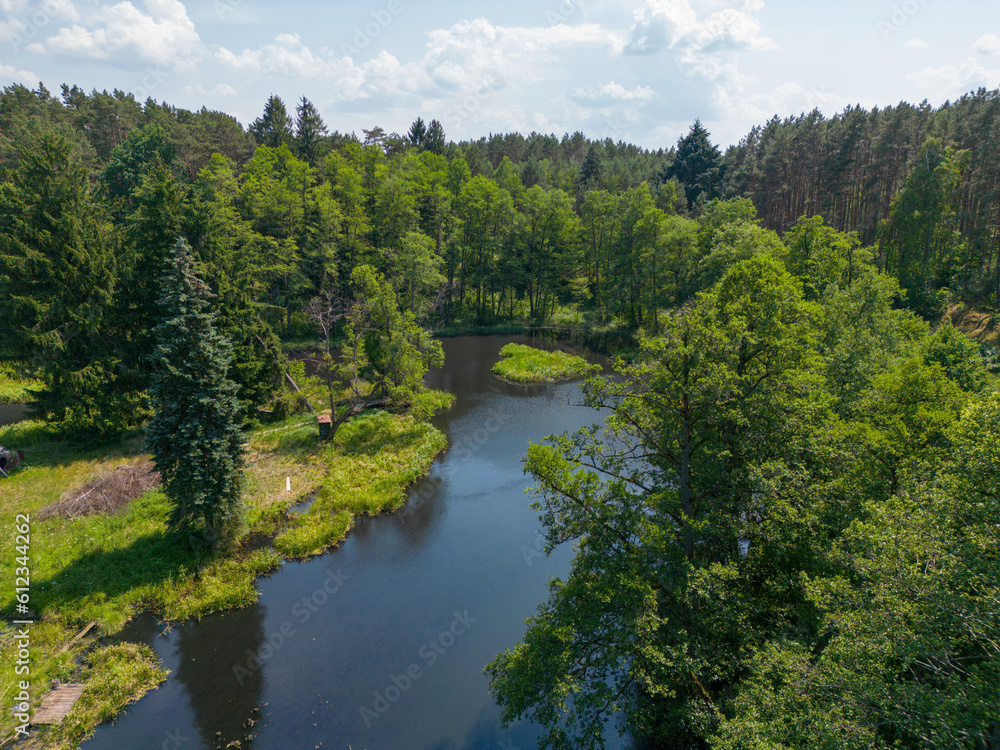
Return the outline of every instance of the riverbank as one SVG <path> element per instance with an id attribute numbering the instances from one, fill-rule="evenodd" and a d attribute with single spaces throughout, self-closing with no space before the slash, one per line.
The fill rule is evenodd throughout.
<path id="1" fill-rule="evenodd" d="M 166 530 L 170 504 L 159 488 L 143 493 L 112 515 L 100 513 L 70 518 L 59 515 L 39 521 L 42 510 L 68 492 L 148 460 L 139 434 L 131 434 L 113 446 L 91 449 L 68 443 L 57 431 L 31 420 L 0 429 L 0 443 L 26 450 L 29 461 L 8 479 L 0 481 L 0 526 L 11 531 L 18 516 L 29 516 L 30 607 L 36 621 L 29 626 L 31 711 L 53 680 L 88 682 L 82 698 L 60 725 L 36 730 L 48 747 L 71 748 L 87 737 L 97 723 L 115 715 L 166 677 L 148 651 L 98 646 L 98 638 L 117 632 L 131 617 L 148 610 L 169 623 L 254 603 L 258 577 L 277 568 L 285 557 L 306 557 L 339 544 L 359 514 L 373 514 L 397 508 L 405 501 L 405 487 L 424 474 L 447 441 L 441 432 L 411 416 L 372 411 L 343 426 L 333 441 L 320 441 L 314 415 L 296 417 L 250 432 L 245 473 L 246 528 L 225 550 L 192 550 L 187 540 Z M 0 541 L 0 576 L 13 582 L 19 554 L 12 531 Z M 0 702 L 12 706 L 20 678 L 10 668 L 0 675 Z M 0 636 L 0 663 L 14 665 L 18 645 L 11 625 Z M 0 718 L 0 739 L 11 735 L 18 721 L 7 710 Z M 11 598 L 0 603 L 7 622 L 25 617 Z M 89 621 L 97 624 L 87 637 L 64 648 Z M 288 512 L 308 497 L 317 498 L 305 513 Z"/>

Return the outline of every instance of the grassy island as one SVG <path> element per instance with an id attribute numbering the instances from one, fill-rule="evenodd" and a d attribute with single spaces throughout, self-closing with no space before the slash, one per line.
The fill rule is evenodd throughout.
<path id="1" fill-rule="evenodd" d="M 548 352 L 524 345 L 511 343 L 503 347 L 500 352 L 501 359 L 493 366 L 493 371 L 499 376 L 509 380 L 523 383 L 550 382 L 584 376 L 594 367 L 581 357 L 558 351 Z"/>

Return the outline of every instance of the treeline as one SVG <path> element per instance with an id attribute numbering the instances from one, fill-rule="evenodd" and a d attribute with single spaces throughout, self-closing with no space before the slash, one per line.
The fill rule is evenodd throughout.
<path id="1" fill-rule="evenodd" d="M 803 218 L 823 208 L 800 197 L 820 189 L 804 180 L 788 214 L 774 208 L 783 193 L 762 177 L 746 183 L 747 198 L 723 201 L 754 168 L 748 145 L 722 156 L 699 121 L 670 151 L 648 151 L 625 144 L 573 135 L 495 135 L 472 142 L 449 143 L 440 121 L 417 119 L 403 136 L 375 127 L 359 136 L 331 131 L 305 96 L 291 110 L 275 95 L 247 130 L 223 112 L 187 111 L 115 91 L 89 94 L 65 85 L 60 100 L 41 87 L 10 86 L 0 96 L 0 343 L 2 355 L 31 367 L 49 384 L 36 403 L 40 414 L 109 431 L 143 420 L 151 330 L 159 321 L 156 301 L 166 253 L 179 235 L 189 242 L 215 295 L 222 332 L 235 344 L 232 372 L 248 415 L 270 403 L 282 381 L 280 338 L 315 337 L 317 328 L 309 306 L 316 298 L 350 301 L 357 295 L 352 276 L 361 265 L 391 281 L 399 307 L 429 328 L 498 324 L 513 321 L 659 332 L 665 313 L 712 286 L 732 264 L 760 252 L 795 248 L 804 274 L 829 263 L 825 241 L 853 268 L 869 258 L 904 284 L 897 301 L 932 319 L 943 312 L 946 286 L 982 297 L 983 281 L 1000 266 L 983 244 L 995 213 L 965 215 L 960 199 L 985 200 L 991 192 L 963 188 L 970 175 L 987 175 L 995 167 L 981 164 L 989 145 L 972 154 L 948 144 L 958 125 L 908 152 L 924 133 L 916 130 L 889 149 L 893 136 L 884 134 L 887 153 L 905 154 L 873 234 L 856 215 Z M 792 121 L 762 130 L 764 175 L 780 160 L 786 172 L 806 169 L 807 160 L 769 135 L 799 127 Z M 826 152 L 810 149 L 814 162 Z"/>
<path id="2" fill-rule="evenodd" d="M 878 245 L 877 263 L 897 276 L 919 297 L 946 288 L 967 299 L 1000 305 L 1000 91 L 981 89 L 935 109 L 925 102 L 918 106 L 906 104 L 868 111 L 856 106 L 828 119 L 818 111 L 782 120 L 777 117 L 754 129 L 738 145 L 727 150 L 724 195 L 751 198 L 765 226 L 783 232 L 804 215 L 820 215 L 839 230 L 856 232 L 864 245 Z"/>

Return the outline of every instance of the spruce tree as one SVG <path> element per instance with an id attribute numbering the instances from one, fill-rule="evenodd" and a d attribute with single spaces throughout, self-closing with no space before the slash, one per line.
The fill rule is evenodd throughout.
<path id="1" fill-rule="evenodd" d="M 303 95 L 296 111 L 297 113 L 295 139 L 296 149 L 299 157 L 315 168 L 319 161 L 324 154 L 323 140 L 328 136 L 327 127 L 315 106 Z"/>
<path id="2" fill-rule="evenodd" d="M 432 119 L 428 127 L 426 133 L 421 145 L 426 150 L 436 154 L 442 154 L 446 145 L 445 133 L 442 125 L 437 119 Z"/>
<path id="3" fill-rule="evenodd" d="M 704 196 L 704 202 L 719 197 L 725 170 L 725 166 L 720 150 L 709 142 L 709 134 L 700 121 L 696 120 L 692 126 L 688 135 L 679 140 L 674 160 L 664 171 L 662 175 L 663 182 L 674 177 L 683 185 L 690 207 L 694 208 L 700 197 Z"/>
<path id="4" fill-rule="evenodd" d="M 407 137 L 412 144 L 419 147 L 423 147 L 427 134 L 427 128 L 421 117 L 418 117 L 411 126 L 408 132 Z"/>
<path id="5" fill-rule="evenodd" d="M 231 345 L 216 329 L 216 314 L 208 310 L 212 293 L 197 272 L 189 246 L 182 238 L 174 246 L 161 281 L 160 304 L 164 320 L 155 328 L 156 344 L 153 381 L 150 390 L 154 408 L 147 441 L 167 495 L 173 504 L 168 526 L 189 533 L 192 540 L 201 539 L 210 547 L 233 533 L 241 521 L 241 500 L 244 441 L 239 426 L 237 386 L 227 375 L 232 357 Z"/>
<path id="6" fill-rule="evenodd" d="M 282 144 L 289 144 L 293 141 L 292 127 L 293 123 L 281 98 L 275 95 L 271 95 L 266 103 L 263 115 L 252 123 L 248 130 L 258 144 L 276 148 Z"/>

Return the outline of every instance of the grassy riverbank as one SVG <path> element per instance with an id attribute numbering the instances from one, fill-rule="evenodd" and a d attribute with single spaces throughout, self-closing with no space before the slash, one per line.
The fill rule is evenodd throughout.
<path id="1" fill-rule="evenodd" d="M 500 352 L 501 358 L 492 368 L 495 373 L 506 379 L 524 383 L 537 382 L 552 382 L 558 380 L 584 376 L 594 368 L 583 358 L 559 351 L 545 351 L 524 345 L 511 343 L 504 346 Z"/>
<path id="2" fill-rule="evenodd" d="M 443 434 L 412 416 L 375 412 L 363 414 L 343 426 L 332 442 L 320 441 L 314 415 L 297 416 L 248 434 L 245 491 L 247 522 L 241 535 L 224 550 L 192 549 L 187 540 L 166 529 L 170 503 L 159 488 L 144 493 L 113 514 L 99 513 L 70 518 L 58 515 L 41 521 L 42 510 L 70 491 L 92 484 L 95 478 L 115 476 L 148 459 L 139 434 L 130 435 L 115 445 L 91 449 L 67 442 L 59 432 L 35 421 L 0 428 L 0 444 L 26 450 L 26 464 L 0 483 L 0 527 L 8 531 L 0 540 L 0 578 L 13 582 L 17 565 L 14 526 L 18 514 L 30 515 L 30 606 L 37 622 L 30 627 L 32 712 L 53 679 L 88 682 L 82 699 L 61 725 L 37 731 L 47 747 L 75 747 L 101 721 L 113 716 L 165 678 L 153 655 L 140 648 L 96 647 L 96 637 L 116 632 L 135 614 L 149 609 L 168 622 L 247 605 L 256 599 L 255 579 L 278 566 L 283 556 L 302 557 L 321 552 L 343 540 L 356 515 L 396 509 L 405 501 L 405 487 L 425 473 L 446 442 Z M 12 667 L 0 675 L 0 705 L 11 706 L 18 687 Z M 0 664 L 13 665 L 16 649 L 10 624 L 0 634 Z M 16 722 L 8 709 L 0 715 L 0 741 L 11 734 Z M 0 613 L 9 622 L 17 617 L 14 599 L 0 598 Z M 317 499 L 305 514 L 292 516 L 288 509 L 314 494 Z M 98 623 L 87 637 L 62 650 L 88 622 Z M 447 405 L 451 399 L 441 393 L 436 405 Z"/>

